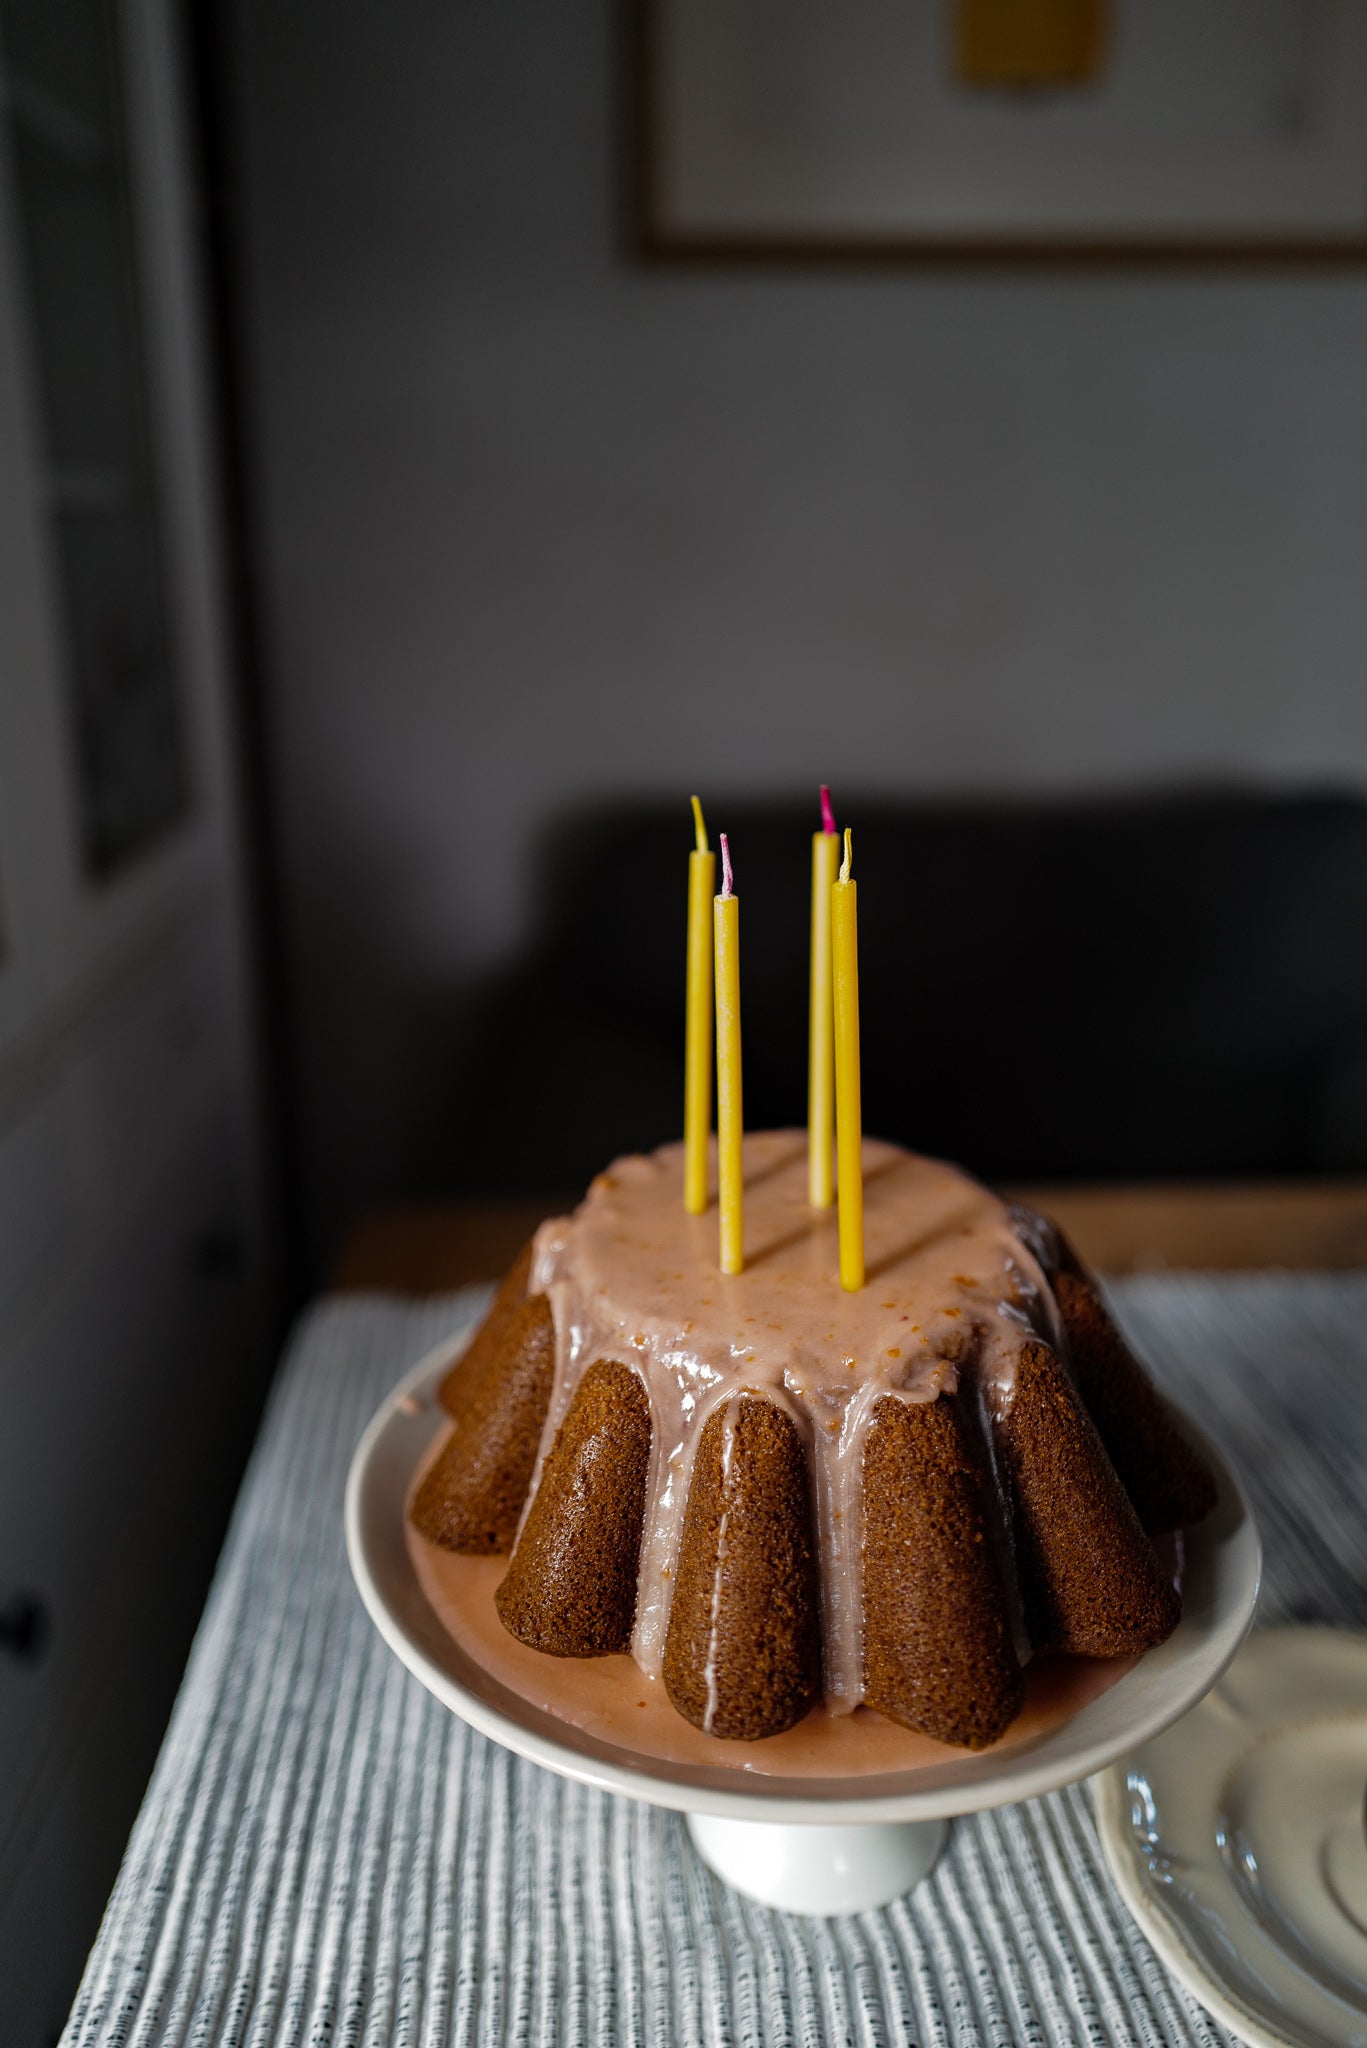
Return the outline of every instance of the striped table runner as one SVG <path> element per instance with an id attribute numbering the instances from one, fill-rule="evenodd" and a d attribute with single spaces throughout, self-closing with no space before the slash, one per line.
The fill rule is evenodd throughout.
<path id="1" fill-rule="evenodd" d="M 891 2044 L 1222 2043 L 1231 2039 L 1174 1983 L 1130 1924 L 1104 1868 L 1085 1787 L 955 1823 L 950 1847 L 925 1885 L 888 1909 L 824 1923 L 775 1914 L 732 1895 L 694 1857 L 678 1816 L 571 1785 L 490 1745 L 437 1705 L 384 1648 L 362 1612 L 343 1559 L 341 1505 L 345 1471 L 360 1431 L 387 1389 L 430 1345 L 469 1322 L 482 1298 L 476 1293 L 415 1305 L 377 1297 L 324 1301 L 302 1323 L 289 1350 L 246 1480 L 167 1737 L 63 2040 L 72 2048 L 423 2044 L 631 2044 L 756 2048 L 761 2044 Z M 1269 1568 L 1263 1619 L 1367 1623 L 1367 1276 L 1137 1277 L 1112 1290 L 1119 1317 L 1164 1381 L 1241 1464 L 1256 1500 Z"/>

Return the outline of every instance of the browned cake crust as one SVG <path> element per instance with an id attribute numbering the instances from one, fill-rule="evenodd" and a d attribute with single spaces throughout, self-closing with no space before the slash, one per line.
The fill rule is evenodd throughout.
<path id="1" fill-rule="evenodd" d="M 553 1383 L 555 1344 L 553 1320 L 547 1296 L 539 1295 L 519 1303 L 505 1327 L 503 1343 L 475 1360 L 470 1353 L 456 1370 L 470 1375 L 462 1385 L 459 1412 L 451 1438 L 418 1487 L 409 1510 L 412 1524 L 422 1536 L 446 1549 L 464 1553 L 504 1553 L 511 1548 L 532 1474 Z"/>
<path id="2" fill-rule="evenodd" d="M 821 1694 L 821 1667 L 818 1593 L 805 1453 L 793 1420 L 770 1399 L 746 1392 L 713 1413 L 704 1426 L 697 1448 L 683 1528 L 664 1656 L 665 1687 L 675 1707 L 694 1725 L 718 1737 L 751 1740 L 779 1733 L 801 1719 Z"/>
<path id="3" fill-rule="evenodd" d="M 1068 1340 L 1068 1369 L 1045 1342 L 1024 1343 L 1004 1415 L 990 1418 L 991 1464 L 1005 1489 L 999 1509 L 977 1412 L 952 1395 L 917 1403 L 887 1394 L 875 1404 L 862 1450 L 862 1583 L 865 1698 L 880 1713 L 943 1741 L 978 1749 L 998 1739 L 1018 1713 L 1024 1693 L 1011 1622 L 1023 1618 L 1034 1648 L 1103 1657 L 1148 1649 L 1171 1633 L 1181 1606 L 1147 1536 L 1191 1524 L 1214 1506 L 1215 1485 L 1112 1323 L 1094 1282 L 1057 1228 L 1036 1217 L 1028 1241 L 1040 1244 Z M 503 1281 L 479 1330 L 438 1391 L 455 1427 L 412 1500 L 411 1522 L 425 1539 L 459 1552 L 515 1553 L 495 1599 L 504 1627 L 528 1645 L 557 1656 L 598 1656 L 630 1649 L 652 1432 L 650 1401 L 638 1369 L 600 1357 L 575 1391 L 518 1542 L 517 1535 L 554 1385 L 556 1338 L 547 1296 L 527 1297 L 533 1248 L 527 1245 Z M 756 1740 L 794 1725 L 821 1696 L 820 1611 L 807 1447 L 786 1407 L 752 1387 L 709 1416 L 697 1441 L 662 1662 L 667 1691 L 677 1710 L 706 1733 Z M 993 1535 L 1008 1520 L 1021 1610 Z"/>
<path id="4" fill-rule="evenodd" d="M 1093 1286 L 1078 1274 L 1061 1270 L 1054 1278 L 1054 1289 L 1068 1338 L 1074 1380 L 1116 1472 L 1149 1534 L 1162 1534 L 1199 1522 L 1215 1507 L 1216 1485 L 1207 1467 L 1177 1431 L 1158 1392 L 1126 1346 Z"/>
<path id="5" fill-rule="evenodd" d="M 996 1437 L 1011 1489 L 1018 1574 L 1027 1623 L 1034 1646 L 1093 1657 L 1140 1652 L 1166 1639 L 1180 1616 L 1180 1601 L 1104 1451 L 1096 1430 L 1054 1351 L 1040 1341 L 1022 1345 L 1012 1399 Z"/>
<path id="6" fill-rule="evenodd" d="M 588 1657 L 627 1651 L 631 1639 L 651 1437 L 649 1401 L 639 1376 L 626 1365 L 601 1359 L 586 1370 L 558 1434 L 508 1570 L 494 1597 L 505 1628 L 532 1647 L 557 1656 Z"/>
<path id="7" fill-rule="evenodd" d="M 437 1399 L 453 1418 L 459 1420 L 490 1376 L 496 1381 L 501 1377 L 505 1349 L 514 1319 L 527 1298 L 533 1244 L 527 1242 L 499 1286 L 484 1319 L 463 1354 L 439 1385 Z"/>
<path id="8" fill-rule="evenodd" d="M 886 1395 L 873 1408 L 863 1453 L 863 1519 L 864 1677 L 866 1702 L 885 1716 L 943 1741 L 977 1749 L 999 1739 L 1019 1711 L 1024 1692 L 1004 1593 L 986 1522 L 983 1477 L 955 1396 L 944 1396 L 916 1404 Z"/>

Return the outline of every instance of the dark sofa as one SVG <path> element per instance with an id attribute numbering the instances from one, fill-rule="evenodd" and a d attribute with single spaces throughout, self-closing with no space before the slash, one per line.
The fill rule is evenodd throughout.
<path id="1" fill-rule="evenodd" d="M 854 825 L 860 918 L 864 1127 L 958 1161 L 991 1179 L 1313 1174 L 1367 1168 L 1367 805 L 1348 797 L 1283 798 L 1211 791 L 1029 805 L 845 799 L 840 818 Z M 607 809 L 564 823 L 544 847 L 537 935 L 527 957 L 485 994 L 474 1025 L 481 1095 L 467 1106 L 459 1147 L 470 1188 L 573 1191 L 613 1154 L 675 1137 L 681 1125 L 684 915 L 690 827 L 686 790 L 677 805 Z M 756 804 L 709 802 L 709 826 L 730 833 L 741 905 L 746 1121 L 752 1127 L 803 1121 L 805 1109 L 809 844 L 815 801 Z"/>

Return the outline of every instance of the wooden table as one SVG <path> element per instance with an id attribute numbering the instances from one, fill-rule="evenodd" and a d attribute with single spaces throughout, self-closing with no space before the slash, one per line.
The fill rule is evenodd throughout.
<path id="1" fill-rule="evenodd" d="M 1218 1184 L 1033 1187 L 1012 1190 L 1056 1217 L 1089 1264 L 1112 1274 L 1158 1268 L 1242 1270 L 1270 1267 L 1337 1269 L 1367 1266 L 1367 1180 Z M 416 1295 L 439 1292 L 501 1275 L 539 1221 L 572 1205 L 572 1199 L 470 1202 L 380 1212 L 363 1220 L 347 1235 L 334 1266 L 331 1283 L 340 1290 L 387 1290 Z"/>

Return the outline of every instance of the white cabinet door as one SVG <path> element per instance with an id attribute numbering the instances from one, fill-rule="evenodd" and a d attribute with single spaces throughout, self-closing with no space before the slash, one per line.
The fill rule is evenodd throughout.
<path id="1" fill-rule="evenodd" d="M 41 2048 L 60 2024 L 164 1717 L 263 1385 L 262 1302 L 269 1253 L 209 435 L 172 9 L 162 0 L 0 0 L 0 1954 L 0 2038 L 8 2048 Z M 45 1628 L 17 1627 L 26 1600 L 39 1604 Z"/>

